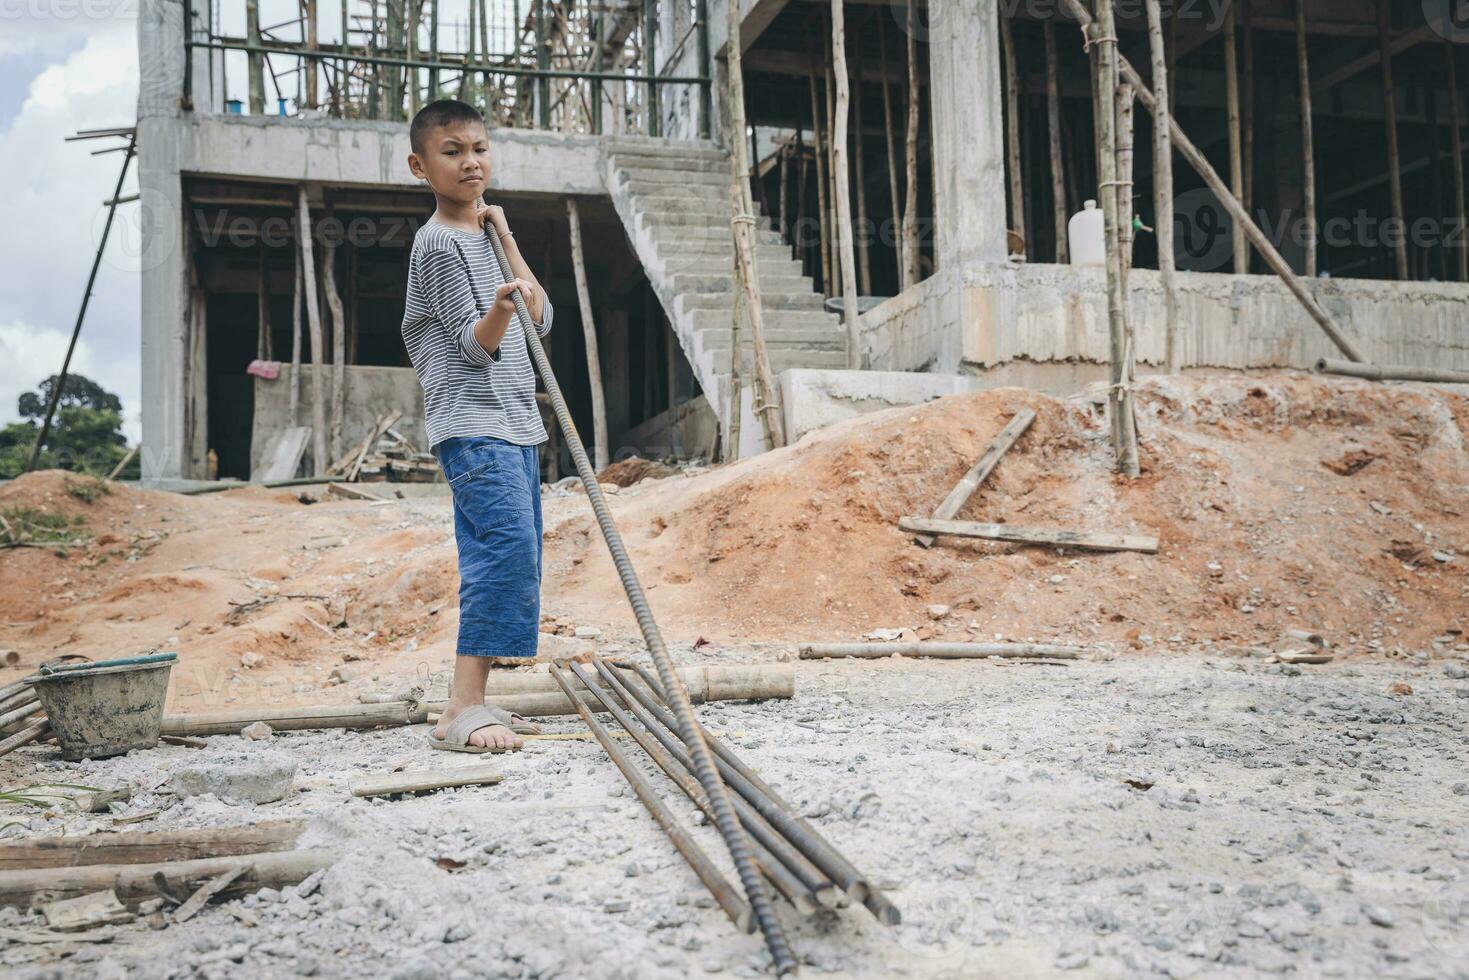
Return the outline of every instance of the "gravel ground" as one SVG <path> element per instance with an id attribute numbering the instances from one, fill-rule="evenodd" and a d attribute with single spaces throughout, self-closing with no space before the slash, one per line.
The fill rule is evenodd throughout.
<path id="1" fill-rule="evenodd" d="M 809 919 L 781 911 L 808 976 L 1218 976 L 1469 977 L 1469 768 L 1465 764 L 1469 688 L 1460 661 L 1283 666 L 1257 661 L 1155 655 L 1059 666 L 989 662 L 800 662 L 795 701 L 705 706 L 700 715 L 889 893 L 905 914 L 901 927 L 882 928 L 860 906 Z M 334 846 L 341 856 L 310 896 L 268 893 L 209 908 L 185 925 L 119 927 L 112 943 L 3 946 L 0 969 L 12 976 L 630 977 L 759 976 L 770 963 L 759 938 L 735 933 L 593 742 L 540 740 L 505 758 L 501 784 L 384 803 L 351 799 L 347 780 L 357 772 L 471 762 L 427 750 L 421 729 L 281 734 L 262 744 L 222 735 L 203 751 L 172 747 L 72 767 L 33 747 L 5 760 L 4 776 L 81 781 L 122 776 L 155 789 L 135 797 L 130 812 L 166 805 L 169 769 L 186 761 L 271 748 L 299 760 L 294 792 L 281 804 L 229 806 L 207 795 L 179 801 L 135 830 L 308 817 L 303 845 Z M 111 820 L 70 816 L 8 827 L 5 837 L 103 829 Z M 773 658 L 775 651 L 734 649 L 713 656 L 731 662 Z M 6 909 L 0 926 L 40 925 L 39 917 Z M 466 865 L 453 874 L 435 865 L 443 857 Z M 718 860 L 716 835 L 695 831 Z"/>

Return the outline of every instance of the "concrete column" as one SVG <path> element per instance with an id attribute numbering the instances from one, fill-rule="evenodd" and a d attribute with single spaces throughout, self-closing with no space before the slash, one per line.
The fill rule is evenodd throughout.
<path id="1" fill-rule="evenodd" d="M 174 479 L 192 475 L 186 387 L 191 307 L 180 171 L 189 124 L 180 107 L 184 76 L 184 4 L 178 0 L 143 0 L 139 11 L 138 30 L 141 73 L 137 123 L 139 148 L 138 175 L 142 242 L 141 271 L 142 475 L 145 480 Z M 196 58 L 193 83 L 196 105 L 211 105 L 207 60 Z"/>
<path id="2" fill-rule="evenodd" d="M 928 5 L 928 26 L 937 267 L 943 273 L 979 262 L 1005 262 L 1007 253 L 1006 226 L 1005 147 L 1002 114 L 998 0 L 972 0 Z"/>

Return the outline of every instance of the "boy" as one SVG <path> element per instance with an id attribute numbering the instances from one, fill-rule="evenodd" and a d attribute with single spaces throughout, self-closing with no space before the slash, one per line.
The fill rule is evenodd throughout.
<path id="1" fill-rule="evenodd" d="M 437 100 L 424 107 L 411 122 L 409 169 L 433 188 L 437 211 L 417 232 L 411 254 L 402 334 L 423 391 L 427 435 L 451 489 L 460 575 L 460 623 L 449 705 L 429 738 L 435 748 L 465 752 L 500 752 L 522 748 L 520 735 L 539 731 L 523 719 L 484 703 L 485 682 L 493 665 L 529 661 L 537 651 L 542 531 L 538 445 L 547 439 L 535 397 L 536 379 L 511 294 L 519 289 L 540 337 L 550 332 L 553 310 L 519 252 L 501 208 L 483 203 L 490 168 L 487 129 L 478 110 L 455 100 Z M 515 278 L 505 282 L 488 234 L 499 236 Z"/>

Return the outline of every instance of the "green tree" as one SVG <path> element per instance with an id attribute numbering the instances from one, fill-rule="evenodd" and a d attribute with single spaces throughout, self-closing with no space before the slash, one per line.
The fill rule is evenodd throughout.
<path id="1" fill-rule="evenodd" d="M 83 375 L 68 375 L 59 400 L 57 412 L 46 442 L 37 461 L 37 469 L 63 469 L 105 477 L 127 453 L 127 441 L 121 430 L 122 420 L 120 399 Z M 57 378 L 53 375 L 40 384 L 36 392 L 25 392 L 18 400 L 18 412 L 26 420 L 0 427 L 0 478 L 13 478 L 24 473 Z"/>

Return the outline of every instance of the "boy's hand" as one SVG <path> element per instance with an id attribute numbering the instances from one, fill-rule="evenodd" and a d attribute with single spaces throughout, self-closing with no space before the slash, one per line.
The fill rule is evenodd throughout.
<path id="1" fill-rule="evenodd" d="M 523 279 L 515 279 L 503 284 L 497 288 L 495 304 L 496 308 L 509 315 L 514 316 L 516 309 L 512 294 L 518 287 L 529 311 L 533 307 L 535 294 L 535 285 Z"/>
<path id="2" fill-rule="evenodd" d="M 502 236 L 509 231 L 503 210 L 500 206 L 485 204 L 482 200 L 477 202 L 477 208 L 476 216 L 482 225 L 490 228 L 498 235 Z"/>

